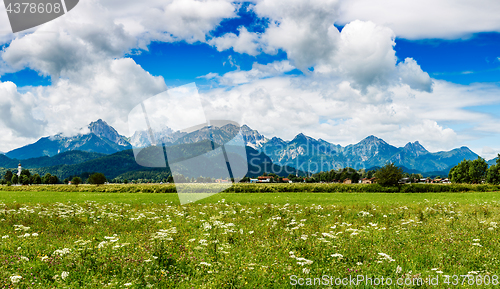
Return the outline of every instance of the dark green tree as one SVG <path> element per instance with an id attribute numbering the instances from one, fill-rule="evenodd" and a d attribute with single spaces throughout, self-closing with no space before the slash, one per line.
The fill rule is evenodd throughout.
<path id="1" fill-rule="evenodd" d="M 42 182 L 42 180 L 39 174 L 35 174 L 33 177 L 33 184 L 41 184 Z"/>
<path id="2" fill-rule="evenodd" d="M 29 178 L 31 177 L 31 173 L 30 172 L 28 169 L 23 169 L 21 172 L 21 176 L 25 175 L 26 176 Z"/>
<path id="3" fill-rule="evenodd" d="M 471 162 L 471 166 L 469 168 L 469 173 L 470 181 L 474 184 L 478 184 L 482 182 L 485 179 L 488 167 L 487 163 L 483 158 L 479 157 L 477 159 Z"/>
<path id="4" fill-rule="evenodd" d="M 14 174 L 11 179 L 12 184 L 18 184 L 19 180 L 18 181 L 18 176 L 15 174 Z"/>
<path id="5" fill-rule="evenodd" d="M 30 184 L 30 180 L 28 176 L 26 175 L 21 175 L 19 179 L 19 183 L 23 185 L 28 185 Z"/>
<path id="6" fill-rule="evenodd" d="M 479 158 L 473 161 L 469 160 L 464 160 L 451 169 L 449 175 L 451 181 L 455 183 L 481 183 L 483 179 L 487 177 L 486 173 L 488 168 L 486 161 L 482 157 L 477 157 Z"/>
<path id="7" fill-rule="evenodd" d="M 5 173 L 4 177 L 6 181 L 11 181 L 13 176 L 13 175 L 12 171 L 9 170 Z"/>
<path id="8" fill-rule="evenodd" d="M 44 175 L 42 179 L 42 183 L 45 184 L 50 184 L 50 177 L 53 176 L 49 173 L 48 173 Z"/>
<path id="9" fill-rule="evenodd" d="M 80 183 L 81 185 L 82 179 L 79 177 L 74 177 L 71 182 L 73 185 L 78 186 Z"/>
<path id="10" fill-rule="evenodd" d="M 55 184 L 59 183 L 59 180 L 57 176 L 53 175 L 51 175 L 48 179 L 48 184 Z"/>
<path id="11" fill-rule="evenodd" d="M 89 185 L 90 184 L 101 185 L 105 183 L 106 182 L 106 178 L 104 174 L 100 173 L 95 173 L 91 175 L 90 176 L 88 180 Z"/>
<path id="12" fill-rule="evenodd" d="M 497 185 L 500 184 L 500 155 L 499 153 L 496 159 L 496 164 L 491 166 L 487 171 L 486 180 L 486 182 Z"/>
<path id="13" fill-rule="evenodd" d="M 394 163 L 388 163 L 383 167 L 376 171 L 375 175 L 376 181 L 379 184 L 383 186 L 393 186 L 398 185 L 400 179 L 402 179 L 403 175 L 403 171 L 402 169 L 395 166 Z"/>
<path id="14" fill-rule="evenodd" d="M 469 160 L 464 160 L 458 164 L 451 169 L 449 173 L 449 177 L 452 183 L 470 183 L 469 170 L 470 164 L 471 166 L 471 161 Z"/>
<path id="15" fill-rule="evenodd" d="M 182 175 L 177 175 L 175 179 L 176 179 L 175 182 L 180 183 L 184 183 L 188 182 L 185 177 L 181 174 Z"/>

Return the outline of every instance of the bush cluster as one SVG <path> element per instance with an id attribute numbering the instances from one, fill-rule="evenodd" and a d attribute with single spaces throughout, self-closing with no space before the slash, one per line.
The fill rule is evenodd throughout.
<path id="1" fill-rule="evenodd" d="M 325 183 L 304 183 L 282 184 L 278 183 L 270 184 L 244 184 L 240 183 L 232 186 L 224 191 L 230 193 L 279 193 L 292 192 L 299 193 L 303 192 L 322 193 L 415 193 L 468 192 L 485 192 L 500 191 L 500 185 L 482 184 L 475 185 L 471 184 L 411 184 L 385 187 L 378 184 L 347 184 Z M 82 185 L 77 186 L 61 185 L 19 186 L 2 186 L 0 190 L 9 191 L 46 191 L 69 192 L 122 193 L 176 193 L 177 191 L 174 184 L 113 184 L 104 186 Z M 185 192 L 203 192 L 217 185 L 215 184 L 188 184 L 183 187 Z"/>

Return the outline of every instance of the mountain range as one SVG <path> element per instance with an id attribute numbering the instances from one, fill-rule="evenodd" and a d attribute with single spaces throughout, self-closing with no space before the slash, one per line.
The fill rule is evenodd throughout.
<path id="1" fill-rule="evenodd" d="M 227 142 L 239 133 L 248 150 L 250 147 L 252 154 L 261 156 L 265 155 L 272 163 L 281 167 L 290 167 L 303 171 L 316 172 L 347 167 L 352 167 L 356 169 L 380 167 L 388 162 L 392 162 L 408 171 L 423 172 L 443 172 L 448 173 L 449 169 L 465 159 L 475 159 L 479 156 L 466 147 L 451 150 L 432 153 L 428 151 L 417 141 L 408 143 L 403 147 L 392 146 L 383 140 L 374 136 L 369 136 L 357 143 L 345 146 L 331 143 L 321 139 L 315 139 L 300 133 L 289 142 L 277 137 L 267 138 L 244 124 L 241 128 L 231 124 L 221 126 L 203 127 L 191 132 L 174 131 L 167 127 L 153 133 L 156 143 L 161 142 L 167 147 L 198 143 L 204 140 L 211 139 L 217 144 L 221 145 Z M 132 147 L 147 147 L 151 145 L 150 134 L 145 131 L 137 131 L 129 138 L 118 134 L 116 130 L 101 119 L 88 125 L 89 133 L 66 137 L 61 134 L 42 138 L 36 142 L 11 151 L 4 155 L 0 155 L 0 167 L 15 167 L 15 163 L 22 160 L 25 167 L 69 166 L 90 162 L 112 155 L 120 156 L 119 152 L 125 151 L 130 157 Z M 489 164 L 494 164 L 495 160 L 490 160 Z M 84 151 L 79 153 L 68 153 L 76 151 Z M 127 163 L 133 161 L 127 157 Z M 139 170 L 138 166 L 130 169 Z"/>
<path id="2" fill-rule="evenodd" d="M 67 137 L 60 134 L 39 139 L 37 142 L 12 150 L 5 154 L 8 158 L 25 159 L 34 158 L 44 156 L 53 156 L 64 152 L 76 150 L 107 154 L 111 154 L 120 151 L 132 148 L 126 137 L 119 135 L 116 130 L 100 119 L 89 124 L 88 128 L 90 132 L 86 134 L 79 134 L 71 137 Z"/>
<path id="3" fill-rule="evenodd" d="M 271 158 L 274 163 L 281 165 L 287 165 L 311 172 L 325 171 L 338 168 L 351 167 L 356 169 L 378 167 L 384 166 L 387 162 L 391 162 L 400 167 L 404 167 L 409 171 L 428 172 L 443 171 L 447 173 L 449 169 L 465 159 L 475 159 L 479 156 L 466 147 L 457 148 L 450 151 L 444 151 L 432 153 L 426 150 L 418 141 L 407 144 L 403 147 L 395 147 L 374 136 L 369 136 L 358 143 L 349 145 L 344 147 L 327 142 L 321 139 L 317 140 L 299 133 L 292 141 L 285 141 L 279 138 L 275 137 L 267 142 L 259 149 Z"/>

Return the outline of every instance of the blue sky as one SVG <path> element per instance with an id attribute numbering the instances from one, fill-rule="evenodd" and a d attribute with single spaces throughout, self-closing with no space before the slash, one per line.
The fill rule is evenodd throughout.
<path id="1" fill-rule="evenodd" d="M 213 114 L 243 122 L 267 136 L 278 136 L 288 140 L 300 132 L 343 145 L 357 142 L 369 135 L 376 135 L 397 146 L 417 140 L 431 151 L 446 150 L 466 145 L 487 158 L 500 152 L 500 131 L 496 125 L 500 118 L 500 19 L 495 12 L 500 4 L 492 0 L 484 0 L 480 6 L 474 1 L 464 1 L 459 8 L 450 0 L 437 3 L 427 0 L 412 3 L 381 0 L 376 5 L 368 0 L 337 1 L 329 0 L 258 0 L 244 3 L 225 0 L 208 0 L 123 1 L 97 0 L 91 3 L 81 3 L 67 15 L 23 33 L 2 35 L 0 87 L 5 93 L 0 102 L 0 112 L 5 116 L 0 123 L 0 133 L 6 136 L 0 151 L 6 151 L 60 131 L 70 135 L 100 117 L 128 136 L 126 114 L 144 97 L 195 81 L 204 99 L 208 99 Z M 8 22 L 0 10 L 0 25 L 8 31 Z M 97 11 L 95 4 L 106 8 Z"/>
<path id="2" fill-rule="evenodd" d="M 465 85 L 476 82 L 489 82 L 498 83 L 500 79 L 500 33 L 480 33 L 472 35 L 465 39 L 449 40 L 435 39 L 411 40 L 396 38 L 395 52 L 399 62 L 407 57 L 413 57 L 425 71 L 433 78 Z M 275 55 L 261 54 L 254 56 L 237 53 L 230 50 L 219 52 L 216 48 L 204 43 L 189 44 L 183 41 L 174 43 L 152 42 L 148 47 L 148 51 L 139 50 L 126 55 L 133 59 L 146 70 L 152 74 L 163 76 L 168 86 L 177 86 L 192 82 L 202 85 L 207 82 L 197 77 L 213 72 L 221 74 L 236 70 L 238 65 L 242 70 L 250 70 L 253 63 L 267 64 L 274 61 L 287 59 L 286 52 L 281 51 Z M 1 81 L 11 81 L 21 86 L 51 85 L 50 77 L 42 76 L 35 71 L 28 68 L 14 73 L 7 73 L 1 76 Z M 221 25 L 228 24 L 226 28 L 219 27 L 213 32 L 214 36 L 229 32 L 239 33 L 235 29 L 241 25 L 253 27 L 252 23 L 243 19 L 222 21 Z"/>
<path id="3" fill-rule="evenodd" d="M 431 77 L 465 85 L 476 82 L 500 82 L 500 33 L 494 32 L 481 32 L 450 40 L 446 39 L 428 39 L 410 40 L 398 37 L 396 39 L 395 51 L 399 62 L 407 57 L 411 57 L 417 61 L 424 71 L 428 72 Z M 183 41 L 173 43 L 157 42 L 153 41 L 148 46 L 148 50 L 136 49 L 127 54 L 146 70 L 154 75 L 162 75 L 169 86 L 176 86 L 192 82 L 205 83 L 198 77 L 212 72 L 223 74 L 237 69 L 246 70 L 251 69 L 253 63 L 267 64 L 274 61 L 287 59 L 286 52 L 280 51 L 276 54 L 261 54 L 254 56 L 239 53 L 229 50 L 219 52 L 216 48 L 205 43 L 187 43 Z M 236 18 L 223 19 L 215 29 L 209 32 L 210 37 L 219 37 L 227 33 L 239 34 L 238 27 L 245 26 L 249 32 L 263 33 L 268 26 L 270 20 L 266 18 L 260 18 L 249 8 L 250 2 L 245 2 L 238 6 Z M 40 75 L 34 70 L 27 68 L 13 73 L 6 73 L 1 76 L 1 81 L 12 81 L 19 86 L 26 86 L 51 85 L 50 77 Z M 343 26 L 336 25 L 337 29 L 342 30 Z"/>

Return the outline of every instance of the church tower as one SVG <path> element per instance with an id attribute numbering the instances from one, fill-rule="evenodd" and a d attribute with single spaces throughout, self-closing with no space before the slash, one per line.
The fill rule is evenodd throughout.
<path id="1" fill-rule="evenodd" d="M 19 163 L 18 168 L 17 176 L 20 177 L 22 169 L 21 163 Z"/>

